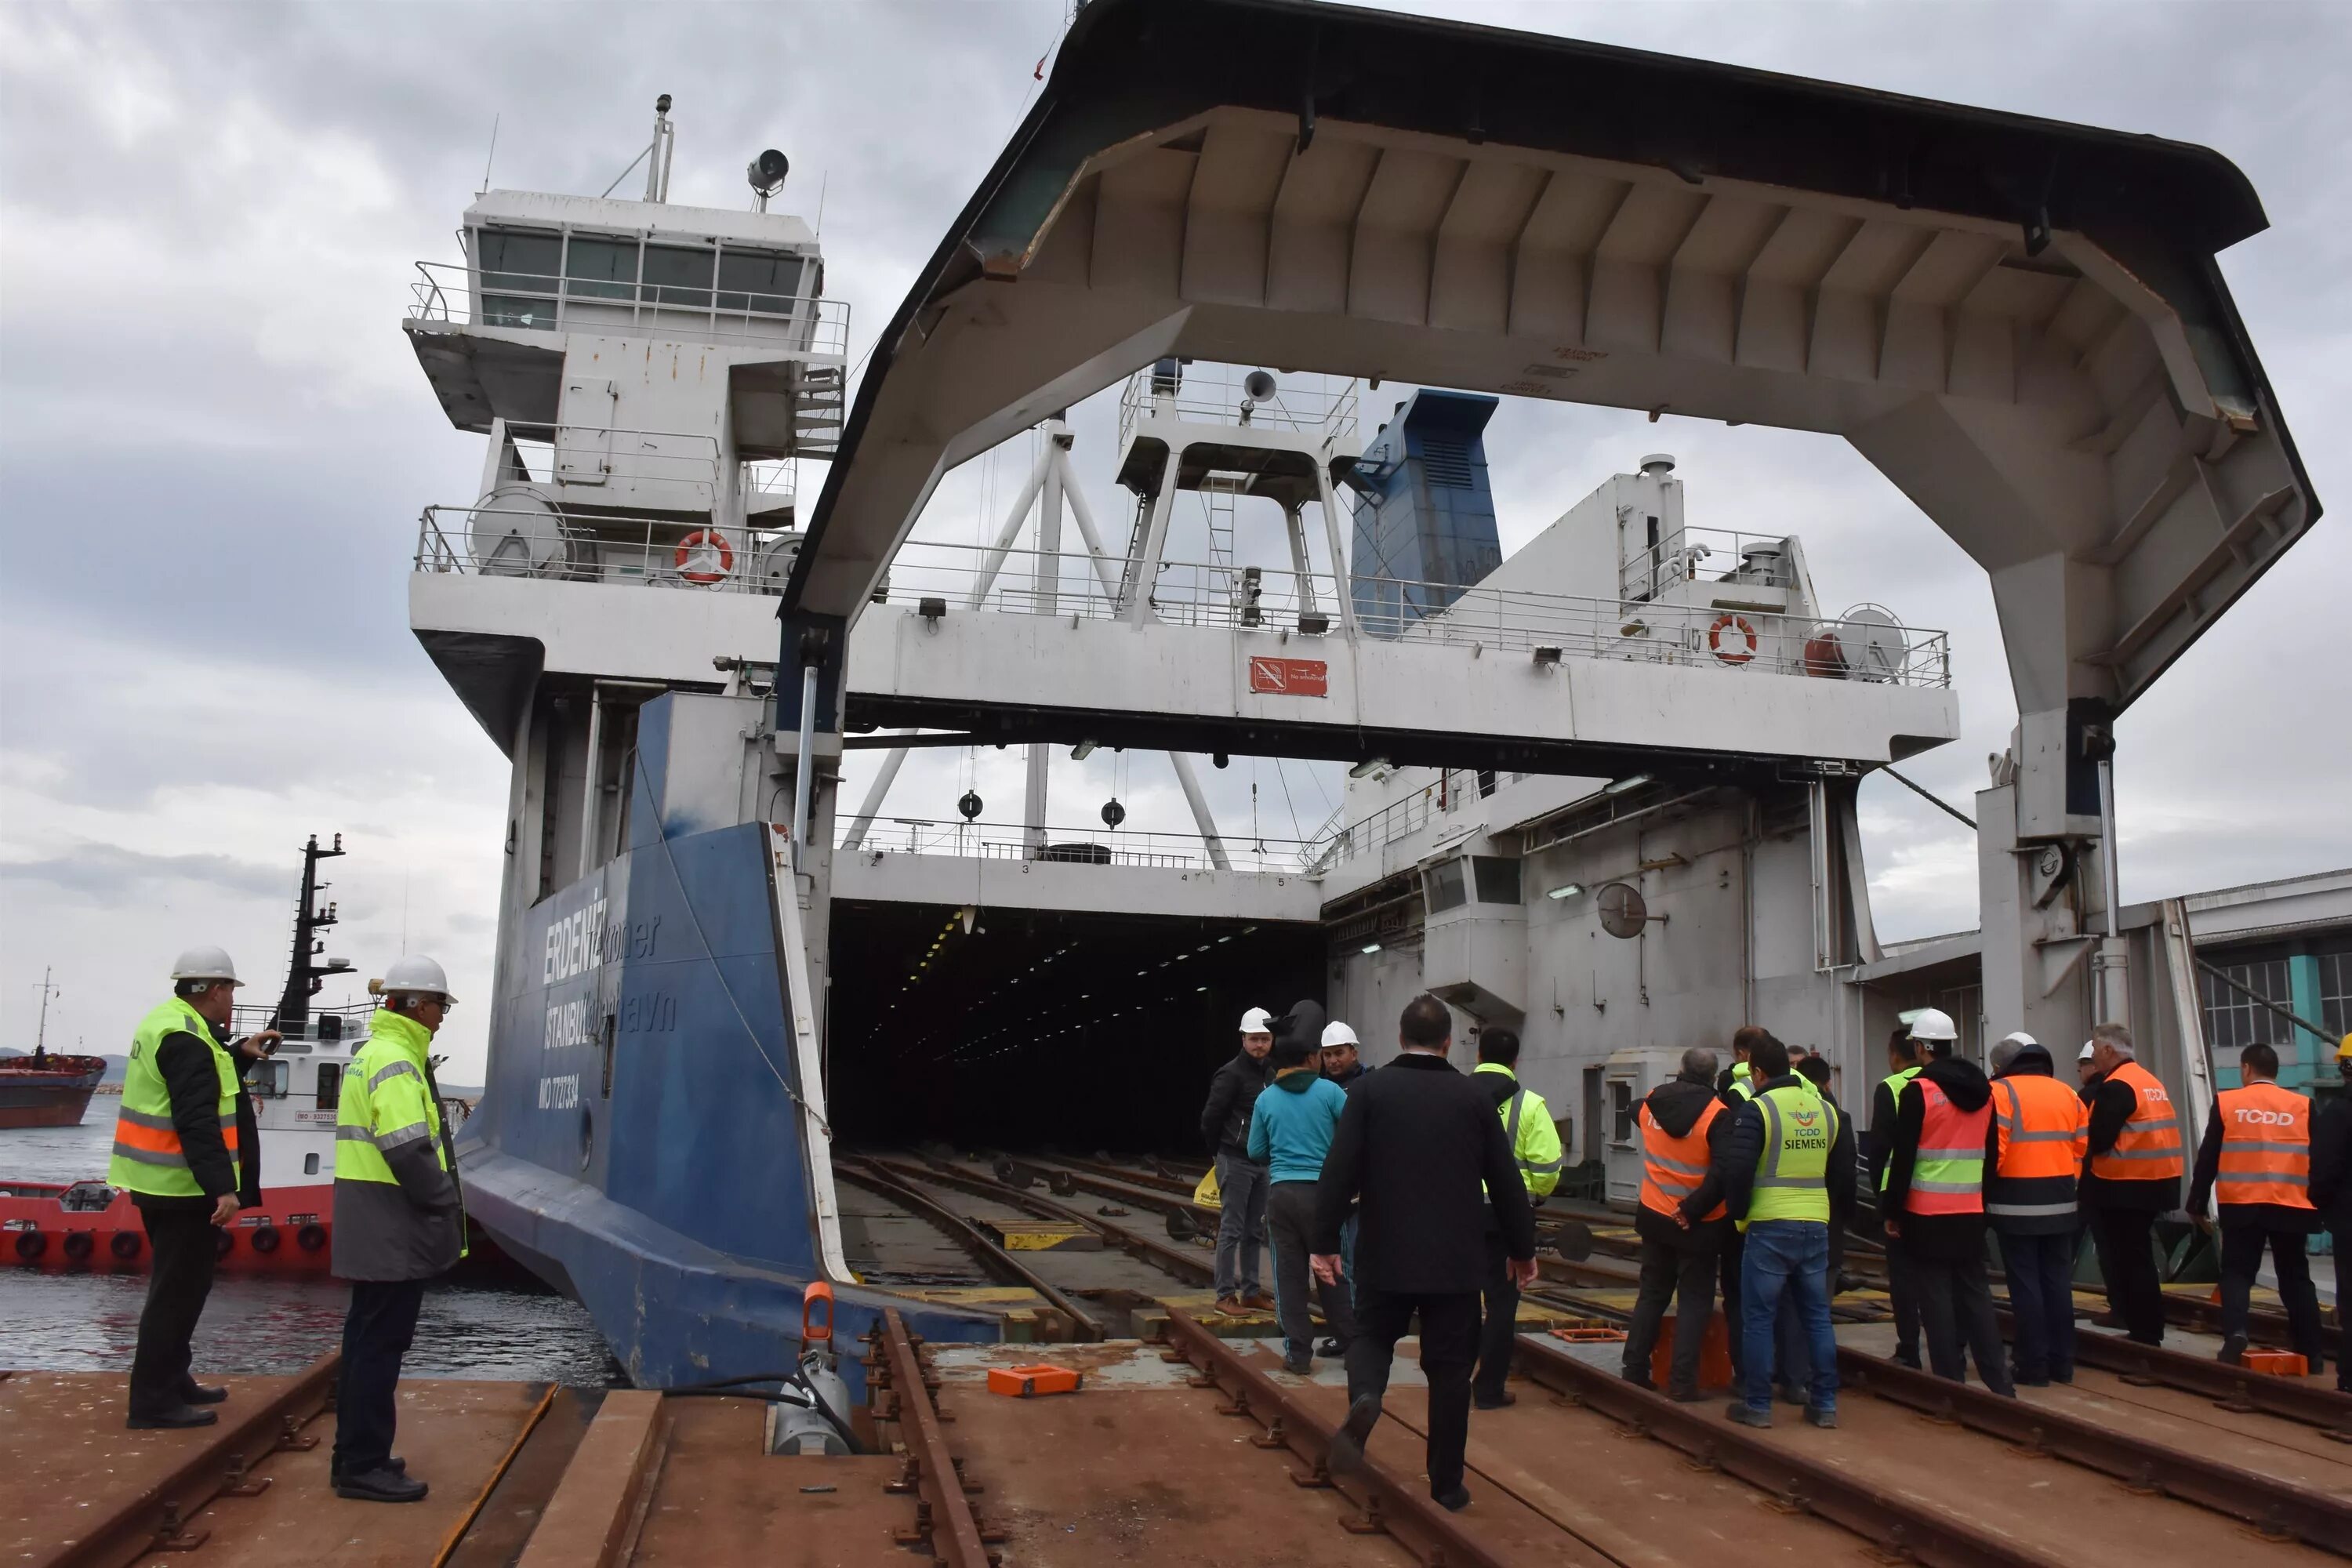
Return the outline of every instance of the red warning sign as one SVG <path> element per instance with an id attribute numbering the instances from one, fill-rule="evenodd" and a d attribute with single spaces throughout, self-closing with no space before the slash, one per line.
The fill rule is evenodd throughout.
<path id="1" fill-rule="evenodd" d="M 1253 656 L 1249 661 L 1250 690 L 1254 693 L 1269 693 L 1319 698 L 1328 697 L 1328 663 L 1322 660 Z"/>

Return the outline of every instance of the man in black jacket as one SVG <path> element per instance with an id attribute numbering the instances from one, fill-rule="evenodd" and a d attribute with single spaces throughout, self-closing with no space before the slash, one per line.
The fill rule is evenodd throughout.
<path id="1" fill-rule="evenodd" d="M 2256 1041 L 2240 1050 L 2240 1086 L 2219 1092 L 2196 1156 L 2187 1209 L 2201 1228 L 2215 1228 L 2207 1210 L 2210 1198 L 2217 1210 L 2221 1256 L 2221 1362 L 2239 1363 L 2247 1346 L 2252 1292 L 2267 1247 L 2274 1260 L 2275 1288 L 2288 1319 L 2292 1349 L 2305 1356 L 2310 1375 L 2324 1370 L 2324 1329 L 2307 1258 L 2309 1237 L 2320 1223 L 2311 1194 L 2310 1107 L 2306 1099 L 2277 1086 L 2278 1057 L 2273 1046 Z M 2302 1120 L 2302 1145 L 2297 1147 L 2289 1116 Z"/>
<path id="2" fill-rule="evenodd" d="M 2131 1032 L 2123 1025 L 2102 1023 L 2091 1031 L 2099 1085 L 2092 1100 L 2088 1128 L 2088 1156 L 2079 1191 L 2081 1204 L 2089 1219 L 2109 1299 L 2133 1341 L 2160 1346 L 2166 1328 L 2161 1283 L 2152 1235 L 2156 1219 L 2179 1206 L 2183 1167 L 2177 1111 L 2151 1076 L 2137 1068 Z M 2170 1159 L 2152 1159 L 2144 1152 L 2130 1159 L 2128 1169 L 2153 1169 L 2161 1173 L 2146 1176 L 2118 1174 L 2118 1143 L 2137 1127 L 2171 1130 Z M 2140 1083 L 2153 1103 L 2142 1106 Z"/>
<path id="3" fill-rule="evenodd" d="M 1966 1058 L 1939 1054 L 1900 1090 L 1883 1208 L 1890 1238 L 1898 1240 L 1911 1266 L 1931 1369 L 1939 1377 L 1965 1383 L 1964 1346 L 1977 1360 L 1979 1375 L 1991 1393 L 2013 1397 L 2016 1392 L 1990 1291 L 1985 1257 L 1986 1218 L 1982 1209 L 1983 1151 L 1993 1134 L 1981 1124 L 1965 1140 L 1940 1132 L 1926 1143 L 1929 1084 L 1940 1094 L 1957 1125 L 1979 1116 L 1990 1123 L 1990 1086 L 1982 1070 Z M 1971 1191 L 1957 1193 L 1967 1182 L 1943 1169 L 1973 1154 L 1977 1174 Z M 1916 1185 L 1924 1202 L 1929 1199 L 1932 1180 L 1935 1212 L 1914 1212 L 1909 1205 Z M 1927 1159 L 1938 1163 L 1932 1176 L 1920 1171 L 1924 1146 Z M 1945 1209 L 1944 1203 L 1963 1205 L 1973 1200 L 1974 1210 Z"/>
<path id="4" fill-rule="evenodd" d="M 2336 1387 L 2342 1392 L 2352 1394 L 2352 1310 L 2347 1310 L 2345 1291 L 2352 1286 L 2352 1034 L 2345 1035 L 2335 1060 L 2345 1088 L 2337 1093 L 2316 1097 L 2311 1132 L 2311 1195 L 2315 1206 L 2331 1237 L 2336 1283 L 2335 1305 L 2339 1334 Z"/>
<path id="5" fill-rule="evenodd" d="M 1258 1095 L 1273 1081 L 1268 1059 L 1273 1045 L 1273 1018 L 1264 1008 L 1252 1007 L 1242 1016 L 1240 1050 L 1213 1075 L 1202 1115 L 1201 1131 L 1204 1143 L 1213 1158 L 1221 1208 L 1214 1270 L 1214 1288 L 1219 1310 L 1230 1313 L 1248 1309 L 1272 1310 L 1275 1300 L 1262 1287 L 1259 1268 L 1268 1177 L 1267 1167 L 1248 1157 L 1250 1117 Z"/>
<path id="6" fill-rule="evenodd" d="M 1424 994 L 1405 1007 L 1400 1022 L 1401 1056 L 1355 1086 L 1339 1124 L 1318 1185 L 1314 1272 L 1327 1284 L 1340 1279 L 1339 1234 L 1351 1203 L 1361 1202 L 1356 1253 L 1358 1335 L 1346 1352 L 1351 1405 L 1328 1457 L 1334 1470 L 1360 1467 L 1364 1444 L 1378 1418 L 1396 1345 L 1417 1310 L 1421 1320 L 1421 1364 L 1428 1384 L 1427 1469 L 1433 1499 L 1452 1510 L 1470 1502 L 1463 1478 L 1486 1262 L 1486 1215 L 1491 1205 L 1517 1285 L 1534 1279 L 1534 1212 L 1501 1124 L 1486 1089 L 1450 1066 L 1451 1018 L 1444 1002 Z"/>
<path id="7" fill-rule="evenodd" d="M 1653 1389 L 1653 1355 L 1667 1304 L 1672 1300 L 1677 1314 L 1668 1376 L 1669 1395 L 1683 1404 L 1698 1401 L 1697 1376 L 1706 1328 L 1713 1308 L 1715 1276 L 1730 1219 L 1722 1214 L 1691 1213 L 1682 1200 L 1695 1191 L 1729 1136 L 1735 1115 L 1722 1107 L 1714 1089 L 1716 1053 L 1696 1047 L 1682 1055 L 1679 1076 L 1650 1091 L 1636 1116 L 1643 1136 L 1644 1179 L 1635 1216 L 1640 1247 L 1640 1284 L 1622 1363 L 1624 1380 Z M 1710 1156 L 1703 1162 L 1680 1157 L 1674 1146 L 1703 1138 Z"/>

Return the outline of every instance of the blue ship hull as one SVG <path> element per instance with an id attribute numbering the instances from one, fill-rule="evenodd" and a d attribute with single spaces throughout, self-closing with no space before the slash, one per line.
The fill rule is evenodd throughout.
<path id="1" fill-rule="evenodd" d="M 521 1263 L 584 1305 L 630 1378 L 642 1387 L 667 1387 L 786 1370 L 798 1361 L 803 1287 L 824 1275 L 813 1161 L 830 1157 L 808 1147 L 781 944 L 774 830 L 763 823 L 703 826 L 655 800 L 671 706 L 665 697 L 641 714 L 627 847 L 597 871 L 523 911 L 502 939 L 485 1096 L 457 1145 L 472 1216 Z M 896 1305 L 916 1331 L 936 1341 L 996 1340 L 998 1320 L 835 1281 L 844 1375 L 861 1394 L 863 1374 L 846 1343 Z"/>

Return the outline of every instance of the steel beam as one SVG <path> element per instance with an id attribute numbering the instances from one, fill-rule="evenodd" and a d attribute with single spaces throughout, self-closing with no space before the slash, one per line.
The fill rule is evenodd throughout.
<path id="1" fill-rule="evenodd" d="M 1410 1481 L 1367 1457 L 1360 1468 L 1337 1477 L 1328 1470 L 1328 1456 L 1338 1428 L 1279 1385 L 1262 1370 L 1182 1310 L 1170 1310 L 1168 1334 L 1174 1350 L 1268 1430 L 1263 1446 L 1286 1447 L 1310 1466 L 1303 1485 L 1329 1485 L 1363 1510 L 1364 1522 L 1349 1528 L 1379 1529 L 1433 1568 L 1504 1568 L 1504 1562 Z"/>
<path id="2" fill-rule="evenodd" d="M 2002 1438 L 2032 1452 L 2045 1452 L 2122 1479 L 2136 1489 L 2158 1491 L 2247 1522 L 2268 1539 L 2299 1539 L 2335 1552 L 2352 1554 L 2352 1500 L 2288 1483 L 2272 1476 L 2130 1435 L 2107 1426 L 1948 1380 L 1842 1346 L 1838 1364 L 1842 1387 L 1860 1390 Z"/>
<path id="3" fill-rule="evenodd" d="M 884 1309 L 882 1340 L 895 1406 L 890 1417 L 899 1427 L 912 1481 L 923 1503 L 931 1552 L 949 1568 L 993 1568 L 999 1558 L 984 1545 L 981 1530 L 966 1497 L 962 1479 L 947 1447 L 919 1357 L 897 1308 Z"/>
<path id="4" fill-rule="evenodd" d="M 2265 1414 L 2318 1427 L 2340 1441 L 2352 1442 L 2352 1395 L 2296 1381 L 2257 1373 L 2207 1359 L 2105 1334 L 2078 1332 L 2074 1338 L 2074 1362 L 2133 1380 L 2157 1384 L 2210 1397 L 2224 1409 Z M 2014 1317 L 2008 1308 L 1995 1309 L 2005 1336 L 2013 1333 Z"/>
<path id="5" fill-rule="evenodd" d="M 2043 1556 L 1837 1467 L 1789 1452 L 1724 1420 L 1717 1405 L 1685 1405 L 1623 1381 L 1610 1371 L 1584 1363 L 1537 1340 L 1522 1336 L 1514 1344 L 1515 1367 L 1533 1381 L 1690 1455 L 1695 1460 L 1774 1495 L 1782 1505 L 1816 1515 L 1872 1542 L 1899 1561 L 1914 1561 L 1937 1568 L 2060 1568 L 2063 1559 Z"/>
<path id="6" fill-rule="evenodd" d="M 112 1512 L 92 1521 L 79 1538 L 56 1545 L 47 1555 L 35 1560 L 43 1568 L 123 1568 L 156 1551 L 182 1552 L 193 1549 L 205 1539 L 209 1531 L 186 1526 L 219 1496 L 254 1496 L 269 1487 L 271 1478 L 253 1476 L 254 1468 L 274 1452 L 314 1447 L 319 1439 L 299 1436 L 300 1426 L 325 1408 L 332 1395 L 341 1363 L 340 1352 L 331 1352 L 311 1364 L 283 1389 L 232 1426 L 225 1425 L 189 1458 Z"/>

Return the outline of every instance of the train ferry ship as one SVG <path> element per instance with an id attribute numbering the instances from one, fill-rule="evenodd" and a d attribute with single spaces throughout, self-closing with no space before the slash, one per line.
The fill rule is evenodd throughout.
<path id="1" fill-rule="evenodd" d="M 1118 1334 L 1185 1275 L 1181 1247 L 1154 1279 L 996 1245 L 981 1280 L 952 1260 L 1043 1202 L 1020 1185 L 1045 1148 L 1189 1151 L 1201 1089 L 1244 1007 L 1319 998 L 1383 1057 L 1381 1024 L 1423 989 L 1454 1007 L 1459 1038 L 1509 1026 L 1595 1196 L 1630 1193 L 1632 1106 L 1684 1048 L 1754 1020 L 1822 1049 L 1853 1095 L 1899 1017 L 1958 981 L 1874 934 L 1854 800 L 1862 777 L 1958 737 L 1949 641 L 1906 608 L 1822 602 L 1801 538 L 1751 526 L 1667 454 L 1638 451 L 1507 557 L 1481 443 L 1499 396 L 1571 402 L 1841 437 L 1990 571 L 2021 719 L 1975 804 L 1981 907 L 1967 1047 L 2020 1026 L 2061 1041 L 2127 1016 L 2185 1104 L 2208 1086 L 2190 961 L 2165 910 L 2123 907 L 2112 860 L 2112 721 L 2312 521 L 2317 509 L 2210 254 L 2261 221 L 2236 173 L 2202 150 L 1589 47 L 1309 6 L 1102 2 L 1081 10 L 1038 103 L 881 331 L 850 402 L 851 335 L 814 228 L 776 207 L 788 161 L 752 159 L 748 211 L 671 204 L 668 100 L 657 108 L 641 201 L 489 189 L 466 208 L 457 258 L 420 264 L 404 331 L 452 426 L 484 439 L 476 494 L 424 509 L 409 590 L 415 635 L 511 766 L 486 1099 L 458 1142 L 473 1215 L 515 1257 L 585 1303 L 633 1378 L 658 1387 L 764 1369 L 798 1340 L 803 1287 L 826 1281 L 852 1333 L 890 1305 L 933 1342 Z M 1350 781 L 1332 820 L 1288 844 L 1221 829 L 1201 769 L 1252 757 L 1344 763 Z M 1193 818 L 1186 835 L 1055 816 L 1051 751 L 1166 768 Z M 921 524 L 944 475 L 1018 437 L 1034 461 L 989 543 L 954 544 Z M 889 801 L 900 758 L 919 747 L 1003 747 L 1026 753 L 1022 803 Z M 1098 515 L 1068 409 L 1115 395 L 1118 517 Z M 1828 156 L 1800 130 L 1870 117 L 1871 168 Z M 835 801 L 843 756 L 883 753 L 860 805 Z M 1560 89 L 1568 79 L 1647 83 L 1654 102 Z M 1712 140 L 1727 94 L 1767 132 Z"/>

